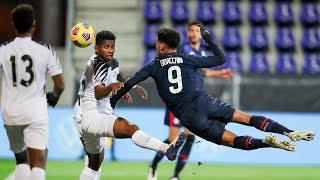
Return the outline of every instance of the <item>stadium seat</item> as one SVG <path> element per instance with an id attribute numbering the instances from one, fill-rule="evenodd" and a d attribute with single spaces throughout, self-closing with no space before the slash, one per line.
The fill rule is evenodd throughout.
<path id="1" fill-rule="evenodd" d="M 293 32 L 291 28 L 279 28 L 277 31 L 275 41 L 276 48 L 280 51 L 295 51 L 295 40 Z"/>
<path id="2" fill-rule="evenodd" d="M 320 54 L 315 53 L 311 53 L 309 54 L 305 54 L 305 60 L 303 66 L 303 73 L 312 74 L 316 73 L 320 73 Z"/>
<path id="3" fill-rule="evenodd" d="M 261 27 L 253 27 L 250 34 L 249 39 L 249 45 L 252 50 L 257 51 L 267 51 L 269 46 L 269 42 L 267 34 L 266 29 L 265 29 Z"/>
<path id="4" fill-rule="evenodd" d="M 160 3 L 160 1 L 156 0 L 147 0 L 144 7 L 144 18 L 147 23 L 161 23 L 163 19 L 163 12 Z"/>
<path id="5" fill-rule="evenodd" d="M 236 1 L 225 1 L 223 6 L 222 13 L 222 18 L 225 24 L 226 23 L 228 25 L 238 25 L 242 23 L 242 16 L 240 7 L 240 3 Z"/>
<path id="6" fill-rule="evenodd" d="M 188 23 L 189 17 L 189 11 L 187 6 L 187 2 L 185 1 L 172 1 L 172 4 L 170 10 L 170 15 L 171 21 L 175 24 L 184 24 Z"/>
<path id="7" fill-rule="evenodd" d="M 155 48 L 156 40 L 157 31 L 158 31 L 160 27 L 158 26 L 160 25 L 154 24 L 148 24 L 150 25 L 145 25 L 144 30 L 143 38 L 143 42 L 145 46 L 151 48 Z"/>
<path id="8" fill-rule="evenodd" d="M 312 52 L 315 51 L 319 51 L 320 49 L 320 39 L 319 34 L 318 34 L 316 29 L 314 28 L 305 28 L 303 31 L 303 33 L 301 41 L 301 45 L 304 51 Z"/>
<path id="9" fill-rule="evenodd" d="M 199 0 L 196 14 L 196 18 L 204 24 L 206 25 L 213 24 L 215 23 L 215 19 L 216 13 L 212 2 L 210 1 L 200 1 Z"/>
<path id="10" fill-rule="evenodd" d="M 302 2 L 300 14 L 300 19 L 301 23 L 305 26 L 310 26 L 319 25 L 320 23 L 319 18 L 320 20 L 320 13 L 318 8 L 317 7 L 317 3 L 315 2 Z"/>
<path id="11" fill-rule="evenodd" d="M 227 26 L 224 31 L 223 33 L 222 40 L 222 44 L 226 50 L 241 50 L 242 48 L 242 39 L 240 34 L 239 29 L 238 27 L 231 26 Z"/>
<path id="12" fill-rule="evenodd" d="M 291 3 L 287 2 L 276 2 L 275 5 L 274 18 L 277 25 L 282 26 L 293 25 L 294 23 L 294 13 L 292 8 Z"/>
<path id="13" fill-rule="evenodd" d="M 144 57 L 142 66 L 146 65 L 147 64 L 153 60 L 157 57 L 157 54 L 156 49 L 154 49 L 146 48 L 145 54 Z"/>
<path id="14" fill-rule="evenodd" d="M 279 73 L 296 73 L 296 63 L 294 58 L 294 54 L 292 53 L 279 53 L 278 55 L 278 59 L 276 65 L 276 72 Z"/>
<path id="15" fill-rule="evenodd" d="M 269 64 L 267 58 L 266 53 L 260 52 L 256 53 L 252 53 L 249 66 L 249 71 L 253 73 L 269 73 L 270 71 Z"/>
<path id="16" fill-rule="evenodd" d="M 243 69 L 242 60 L 239 52 L 233 51 L 229 51 L 227 52 L 226 53 L 226 63 L 222 65 L 221 64 L 221 68 L 230 68 L 235 72 L 243 72 Z"/>
<path id="17" fill-rule="evenodd" d="M 249 9 L 248 13 L 248 17 L 249 21 L 252 25 L 267 25 L 268 23 L 268 14 L 265 2 L 252 2 Z"/>
<path id="18" fill-rule="evenodd" d="M 179 32 L 181 40 L 180 39 L 180 44 L 184 43 L 188 41 L 187 36 L 187 26 L 185 25 L 174 25 L 173 28 L 178 32 Z"/>

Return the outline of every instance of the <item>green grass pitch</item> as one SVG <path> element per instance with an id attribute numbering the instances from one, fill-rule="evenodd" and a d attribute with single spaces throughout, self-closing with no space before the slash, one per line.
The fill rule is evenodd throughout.
<path id="1" fill-rule="evenodd" d="M 196 164 L 188 164 L 182 173 L 181 178 L 183 180 L 208 180 L 217 179 L 222 180 L 226 179 L 247 180 L 264 180 L 262 179 L 271 180 L 320 180 L 320 167 L 300 166 L 260 166 L 238 165 L 224 165 L 204 164 L 200 166 Z M 116 163 L 104 162 L 102 169 L 102 175 L 101 179 L 114 180 L 141 180 L 146 179 L 146 175 L 148 164 L 141 162 L 122 162 Z M 55 161 L 49 160 L 47 166 L 47 180 L 77 180 L 83 167 L 83 161 Z M 13 160 L 0 160 L 0 180 L 5 179 L 14 169 L 15 164 Z M 167 180 L 172 173 L 174 167 L 174 163 L 161 163 L 159 166 L 159 180 Z"/>

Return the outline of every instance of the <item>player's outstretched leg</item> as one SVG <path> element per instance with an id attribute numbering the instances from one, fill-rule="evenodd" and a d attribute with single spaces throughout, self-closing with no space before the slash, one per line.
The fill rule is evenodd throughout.
<path id="1" fill-rule="evenodd" d="M 179 179 L 179 175 L 182 170 L 185 166 L 189 158 L 190 153 L 195 140 L 195 135 L 193 135 L 190 131 L 186 129 L 186 131 L 185 131 L 187 135 L 186 141 L 180 151 L 178 157 L 176 166 L 174 172 L 173 176 L 169 179 L 173 180 L 177 180 Z"/>
<path id="2" fill-rule="evenodd" d="M 281 141 L 276 138 L 276 137 L 272 135 L 268 135 L 265 139 L 261 139 L 253 138 L 249 136 L 238 136 L 231 132 L 227 130 L 225 130 L 222 137 L 222 141 L 221 141 L 223 145 L 239 149 L 246 150 L 252 150 L 261 148 L 265 148 L 269 147 L 278 148 L 289 151 L 293 151 L 295 150 L 295 146 L 289 142 L 285 141 Z"/>
<path id="3" fill-rule="evenodd" d="M 131 138 L 132 141 L 137 145 L 141 147 L 159 152 L 164 153 L 169 160 L 175 160 L 179 149 L 185 141 L 186 137 L 184 133 L 181 133 L 170 145 L 166 144 L 159 140 L 147 134 L 141 130 L 140 130 L 138 126 L 130 123 L 126 120 L 122 118 L 117 118 L 115 122 L 114 121 L 113 132 L 115 137 L 118 138 Z"/>
<path id="4" fill-rule="evenodd" d="M 28 179 L 30 174 L 30 167 L 28 161 L 27 155 L 27 151 L 25 149 L 24 151 L 19 153 L 15 153 L 16 163 L 16 167 L 14 177 L 15 175 L 15 179 Z"/>
<path id="5" fill-rule="evenodd" d="M 237 109 L 236 109 L 234 113 L 232 121 L 238 123 L 254 127 L 262 131 L 267 132 L 271 132 L 284 135 L 288 137 L 293 141 L 297 141 L 302 140 L 310 141 L 314 139 L 315 134 L 311 131 L 307 130 L 303 131 L 294 131 L 284 126 L 279 123 L 268 118 L 263 116 L 251 115 L 248 114 Z"/>

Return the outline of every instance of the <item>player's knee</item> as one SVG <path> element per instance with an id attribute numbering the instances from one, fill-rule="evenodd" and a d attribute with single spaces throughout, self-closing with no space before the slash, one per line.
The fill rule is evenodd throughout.
<path id="1" fill-rule="evenodd" d="M 16 163 L 17 164 L 28 164 L 28 160 L 26 151 L 24 151 L 20 153 L 15 153 Z"/>

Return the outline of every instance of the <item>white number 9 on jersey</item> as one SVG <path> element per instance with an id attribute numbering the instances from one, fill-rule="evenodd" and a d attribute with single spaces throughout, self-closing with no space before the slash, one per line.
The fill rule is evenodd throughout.
<path id="1" fill-rule="evenodd" d="M 169 87 L 169 91 L 174 94 L 176 94 L 180 92 L 183 88 L 181 72 L 181 70 L 179 66 L 171 66 L 168 70 L 168 81 L 173 84 L 175 84 Z M 173 74 L 176 74 L 176 76 L 174 79 Z"/>

